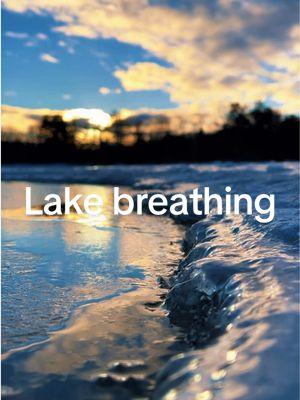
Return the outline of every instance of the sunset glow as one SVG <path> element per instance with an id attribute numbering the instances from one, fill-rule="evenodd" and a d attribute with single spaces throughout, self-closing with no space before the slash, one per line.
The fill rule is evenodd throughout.
<path id="1" fill-rule="evenodd" d="M 65 119 L 75 118 L 86 119 L 94 125 L 104 128 L 110 124 L 109 114 L 125 109 L 133 113 L 148 111 L 152 113 L 167 113 L 169 118 L 185 118 L 184 131 L 192 120 L 207 132 L 213 131 L 218 124 L 222 123 L 231 103 L 239 103 L 251 108 L 257 101 L 261 101 L 285 114 L 297 113 L 299 106 L 297 89 L 299 69 L 298 1 L 223 0 L 176 2 L 171 1 L 157 2 L 138 0 L 128 3 L 118 0 L 113 2 L 88 0 L 69 2 L 37 0 L 3 0 L 3 12 L 6 23 L 4 29 L 3 66 L 6 76 L 3 86 L 3 103 L 12 107 L 18 107 L 18 116 L 22 107 L 25 114 L 32 114 L 41 109 L 60 110 Z M 9 119 L 9 128 L 13 125 L 13 118 Z M 161 20 L 169 22 L 164 25 Z"/>
<path id="2" fill-rule="evenodd" d="M 63 113 L 63 119 L 68 122 L 68 121 L 77 120 L 86 120 L 90 125 L 98 127 L 103 129 L 110 125 L 111 121 L 111 118 L 109 114 L 105 112 L 100 109 L 91 109 L 77 108 L 79 109 L 74 109 L 68 110 Z"/>

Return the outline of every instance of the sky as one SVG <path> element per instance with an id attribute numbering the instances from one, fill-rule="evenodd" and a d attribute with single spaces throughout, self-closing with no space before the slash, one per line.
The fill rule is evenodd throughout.
<path id="1" fill-rule="evenodd" d="M 209 130 L 222 121 L 230 103 L 237 102 L 250 106 L 260 99 L 286 113 L 296 113 L 298 109 L 299 43 L 298 0 L 188 0 L 184 1 L 174 0 L 2 0 L 2 102 L 4 106 L 4 124 L 19 124 L 15 129 L 24 129 L 46 111 L 55 112 L 72 109 L 99 109 L 109 113 L 124 109 L 134 112 L 145 111 L 192 117 L 205 129 Z"/>

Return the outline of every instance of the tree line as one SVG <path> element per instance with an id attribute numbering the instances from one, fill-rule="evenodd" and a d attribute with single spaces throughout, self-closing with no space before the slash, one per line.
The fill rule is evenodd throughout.
<path id="1" fill-rule="evenodd" d="M 232 104 L 229 112 L 223 125 L 214 134 L 207 134 L 201 130 L 188 134 L 176 134 L 168 129 L 168 124 L 165 124 L 165 130 L 149 135 L 143 133 L 141 120 L 135 119 L 116 119 L 110 128 L 111 140 L 91 143 L 79 143 L 76 139 L 78 132 L 83 127 L 75 121 L 67 122 L 59 115 L 50 116 L 46 115 L 41 120 L 36 140 L 31 142 L 13 141 L 8 140 L 5 134 L 2 143 L 2 159 L 4 163 L 80 163 L 103 164 L 126 163 L 159 163 L 224 161 L 298 160 L 299 156 L 299 118 L 293 115 L 285 116 L 260 102 L 252 109 L 248 109 L 238 104 Z"/>

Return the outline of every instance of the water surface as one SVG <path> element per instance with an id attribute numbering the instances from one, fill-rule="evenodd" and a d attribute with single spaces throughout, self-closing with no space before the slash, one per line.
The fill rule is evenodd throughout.
<path id="1" fill-rule="evenodd" d="M 86 399 L 111 399 L 151 398 L 158 399 L 295 400 L 299 398 L 299 168 L 297 163 L 288 162 L 244 163 L 217 163 L 138 166 L 5 166 L 4 204 L 7 209 L 3 214 L 3 312 L 5 392 L 19 399 L 54 399 L 59 398 Z M 77 217 L 28 219 L 24 217 L 22 194 L 26 180 L 45 183 L 33 185 L 37 194 L 60 190 L 65 182 L 74 183 L 73 190 L 102 193 L 108 200 L 112 189 L 99 184 L 128 185 L 127 190 L 169 193 L 189 191 L 196 187 L 210 186 L 211 192 L 224 194 L 224 188 L 229 184 L 235 193 L 249 193 L 254 197 L 261 193 L 275 194 L 275 219 L 268 224 L 259 224 L 252 214 L 209 216 L 202 221 L 161 218 L 147 215 L 122 218 L 113 217 L 107 200 L 104 220 Z M 169 277 L 169 289 L 163 289 L 157 285 L 157 275 Z M 180 243 L 185 236 L 185 254 L 181 254 Z M 79 185 L 75 182 L 93 182 L 94 186 Z M 41 205 L 42 197 L 36 194 L 35 203 Z"/>
<path id="2" fill-rule="evenodd" d="M 157 281 L 159 276 L 170 274 L 178 263 L 182 236 L 182 229 L 169 219 L 133 215 L 124 217 L 114 216 L 112 212 L 112 187 L 80 185 L 71 185 L 71 193 L 98 193 L 104 201 L 103 213 L 98 217 L 82 216 L 75 214 L 59 217 L 27 217 L 24 210 L 26 185 L 32 186 L 33 205 L 37 206 L 43 204 L 44 195 L 48 193 L 63 193 L 63 185 L 18 183 L 6 182 L 3 186 L 4 200 L 2 235 L 3 264 L 2 269 L 2 335 L 4 356 L 4 393 L 13 394 L 17 398 L 60 398 L 64 394 L 75 399 L 74 384 L 64 385 L 63 391 L 54 392 L 57 382 L 76 380 L 83 392 L 78 398 L 99 398 L 99 388 L 93 392 L 91 383 L 103 372 L 108 371 L 114 363 L 120 362 L 141 364 L 137 369 L 143 377 L 154 374 L 175 351 L 172 347 L 178 331 L 171 327 L 165 311 L 159 307 L 165 290 L 159 288 Z"/>

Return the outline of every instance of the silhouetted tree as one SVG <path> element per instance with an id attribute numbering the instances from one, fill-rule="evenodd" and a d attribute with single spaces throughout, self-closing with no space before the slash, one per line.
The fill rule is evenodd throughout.
<path id="1" fill-rule="evenodd" d="M 227 117 L 225 124 L 225 126 L 232 128 L 243 129 L 248 128 L 250 124 L 249 117 L 246 108 L 242 106 L 238 103 L 233 103 L 230 107 L 230 111 L 228 112 Z"/>
<path id="2" fill-rule="evenodd" d="M 44 117 L 41 122 L 39 130 L 39 141 L 30 143 L 19 140 L 11 141 L 8 134 L 3 136 L 2 152 L 3 162 L 68 162 L 109 164 L 122 162 L 127 163 L 202 162 L 218 160 L 248 161 L 269 160 L 299 160 L 299 119 L 295 116 L 284 116 L 260 102 L 250 110 L 237 103 L 232 104 L 224 124 L 213 134 L 205 134 L 202 129 L 195 133 L 181 135 L 169 131 L 170 125 L 168 119 L 147 114 L 131 116 L 125 119 L 115 116 L 115 120 L 110 129 L 118 140 L 98 143 L 91 146 L 80 144 L 75 145 L 77 129 L 89 129 L 89 123 L 85 121 L 78 121 L 66 122 L 58 115 Z"/>
<path id="3" fill-rule="evenodd" d="M 110 128 L 110 131 L 115 135 L 117 143 L 120 145 L 121 145 L 125 135 L 125 130 L 127 126 L 126 119 L 121 118 L 121 116 L 116 112 L 115 111 L 112 115 L 112 117 L 114 121 Z"/>
<path id="4" fill-rule="evenodd" d="M 41 141 L 51 146 L 63 146 L 63 147 L 75 145 L 75 136 L 77 129 L 75 125 L 67 122 L 63 120 L 62 116 L 58 115 L 48 116 L 47 115 L 42 118 L 39 130 L 39 133 Z"/>
<path id="5" fill-rule="evenodd" d="M 253 125 L 258 129 L 269 129 L 273 130 L 277 128 L 279 125 L 281 121 L 281 117 L 279 113 L 272 109 L 268 107 L 261 102 L 257 102 L 255 106 L 250 112 L 249 115 L 252 125 Z"/>

